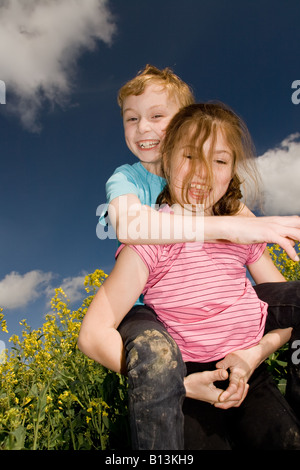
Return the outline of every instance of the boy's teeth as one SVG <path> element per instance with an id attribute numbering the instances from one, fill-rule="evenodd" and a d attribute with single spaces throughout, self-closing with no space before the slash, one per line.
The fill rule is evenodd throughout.
<path id="1" fill-rule="evenodd" d="M 148 141 L 146 142 L 140 142 L 139 145 L 142 149 L 143 148 L 147 149 L 155 147 L 159 142 L 157 141 Z"/>

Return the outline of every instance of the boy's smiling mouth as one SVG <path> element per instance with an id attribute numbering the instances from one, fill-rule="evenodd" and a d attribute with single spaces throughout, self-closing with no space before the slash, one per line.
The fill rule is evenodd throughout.
<path id="1" fill-rule="evenodd" d="M 160 142 L 159 140 L 143 140 L 145 141 L 141 141 L 137 142 L 138 147 L 142 149 L 149 150 L 154 148 L 158 146 Z"/>

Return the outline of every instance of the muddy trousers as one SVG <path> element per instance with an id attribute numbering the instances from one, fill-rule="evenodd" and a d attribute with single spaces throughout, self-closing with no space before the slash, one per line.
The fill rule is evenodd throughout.
<path id="1" fill-rule="evenodd" d="M 197 400 L 185 399 L 183 380 L 187 372 L 192 373 L 193 367 L 213 367 L 206 364 L 183 363 L 178 347 L 166 331 L 153 310 L 145 306 L 134 306 L 118 327 L 124 342 L 128 372 L 129 394 L 129 410 L 133 449 L 146 450 L 167 450 L 211 448 L 233 447 L 227 436 L 224 442 L 219 435 L 216 441 L 210 439 L 211 430 L 201 432 L 199 426 L 206 421 L 200 410 L 202 405 L 214 414 L 219 411 L 216 415 L 229 416 L 228 410 L 218 410 Z M 288 372 L 287 394 L 294 408 L 300 410 L 300 384 L 299 367 L 300 352 L 298 355 L 300 335 L 300 283 L 296 281 L 287 283 L 266 283 L 256 287 L 258 296 L 269 304 L 269 312 L 266 332 L 276 328 L 294 327 L 291 343 L 291 351 Z M 265 402 L 265 407 L 270 413 L 267 418 L 260 408 L 264 404 L 260 401 L 259 407 L 253 409 L 249 406 L 246 410 L 252 410 L 248 416 L 253 418 L 258 430 L 260 425 L 260 416 L 264 416 L 264 423 L 268 423 L 269 429 L 282 426 L 285 433 L 288 422 L 293 430 L 290 442 L 282 439 L 278 443 L 279 449 L 294 447 L 293 441 L 298 425 L 292 411 L 272 383 L 272 380 L 262 365 L 252 377 L 256 384 L 251 387 Z M 214 423 L 217 430 L 220 425 L 220 433 L 222 437 L 222 423 L 218 419 Z M 268 384 L 270 385 L 272 401 L 265 391 Z M 256 444 L 247 440 L 251 449 L 260 443 L 262 439 Z M 191 421 L 190 415 L 198 416 L 197 420 Z M 250 403 L 248 396 L 244 404 Z M 277 443 L 271 435 L 270 441 Z M 185 428 L 185 443 L 183 430 Z M 263 446 L 268 446 L 266 440 Z M 286 420 L 281 419 L 288 415 Z"/>
<path id="2" fill-rule="evenodd" d="M 182 406 L 185 396 L 184 379 L 186 372 L 186 368 L 177 345 L 167 332 L 165 328 L 151 308 L 141 305 L 132 308 L 118 328 L 123 340 L 125 348 L 128 378 L 129 417 L 132 443 L 133 450 L 175 450 L 184 448 L 183 437 L 183 419 Z"/>

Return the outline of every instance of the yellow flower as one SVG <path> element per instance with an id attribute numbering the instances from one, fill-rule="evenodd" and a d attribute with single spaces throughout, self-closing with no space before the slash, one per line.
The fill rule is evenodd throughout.
<path id="1" fill-rule="evenodd" d="M 0 320 L 1 328 L 3 332 L 8 333 L 6 320 L 4 319 L 3 310 L 4 309 L 0 308 Z"/>

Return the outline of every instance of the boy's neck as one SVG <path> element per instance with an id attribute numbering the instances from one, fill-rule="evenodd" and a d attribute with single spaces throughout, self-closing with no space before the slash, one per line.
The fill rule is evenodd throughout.
<path id="1" fill-rule="evenodd" d="M 162 169 L 161 166 L 161 162 L 144 162 L 140 161 L 141 165 L 149 172 L 153 174 L 158 176 L 163 177 Z"/>

